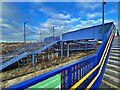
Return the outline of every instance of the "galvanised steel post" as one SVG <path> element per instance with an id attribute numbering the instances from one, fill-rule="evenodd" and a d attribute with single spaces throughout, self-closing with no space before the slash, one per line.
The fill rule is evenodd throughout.
<path id="1" fill-rule="evenodd" d="M 54 27 L 56 26 L 53 26 L 53 42 L 54 40 Z"/>
<path id="2" fill-rule="evenodd" d="M 34 66 L 34 53 L 32 53 L 32 66 Z"/>
<path id="3" fill-rule="evenodd" d="M 54 29 L 54 28 L 58 26 L 53 26 L 53 43 L 55 40 Z M 54 44 L 53 47 L 53 58 L 55 56 L 54 53 Z"/>
<path id="4" fill-rule="evenodd" d="M 120 36 L 120 0 L 118 3 L 118 32 Z"/>
<path id="5" fill-rule="evenodd" d="M 40 39 L 42 43 L 42 33 L 40 33 Z"/>
<path id="6" fill-rule="evenodd" d="M 54 32 L 55 27 L 56 27 L 58 26 L 53 26 L 53 41 L 55 41 L 55 37 Z"/>
<path id="7" fill-rule="evenodd" d="M 26 22 L 24 22 L 24 47 L 26 43 L 26 31 L 25 26 Z"/>
<path id="8" fill-rule="evenodd" d="M 67 43 L 67 57 L 69 57 L 69 43 Z"/>

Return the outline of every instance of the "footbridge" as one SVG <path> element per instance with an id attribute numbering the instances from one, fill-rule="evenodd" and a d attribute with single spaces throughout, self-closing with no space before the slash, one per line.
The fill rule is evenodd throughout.
<path id="1" fill-rule="evenodd" d="M 56 50 L 60 51 L 60 55 L 62 59 L 63 57 L 64 59 L 65 55 L 67 56 L 67 59 L 70 55 L 70 51 L 73 50 L 77 50 L 81 48 L 86 51 L 87 50 L 92 47 L 93 49 L 97 48 L 93 45 L 99 42 L 101 42 L 100 45 L 97 50 L 94 54 L 88 57 L 81 60 L 79 60 L 70 64 L 56 69 L 51 71 L 35 77 L 11 86 L 7 88 L 13 89 L 17 89 L 15 90 L 22 89 L 26 89 L 39 88 L 44 89 L 48 88 L 52 89 L 57 88 L 61 88 L 62 90 L 67 89 L 73 90 L 82 88 L 85 89 L 99 88 L 102 82 L 102 80 L 105 70 L 108 60 L 112 45 L 113 40 L 114 42 L 115 30 L 116 30 L 115 26 L 113 22 L 109 22 L 111 23 L 107 23 L 103 26 L 105 26 L 104 31 L 104 35 L 102 29 L 102 25 L 99 25 L 91 27 L 78 30 L 75 31 L 62 34 L 62 40 L 58 41 L 55 41 L 43 46 L 42 48 L 31 52 L 25 52 L 19 55 L 13 59 L 13 58 L 6 62 L 3 62 L 3 64 L 1 68 L 0 69 L 1 70 L 4 68 L 17 61 L 21 58 L 30 54 L 32 55 L 32 63 L 34 66 L 34 56 L 35 54 L 39 54 L 43 52 L 47 49 L 51 47 L 54 47 L 53 51 Z M 59 43 L 60 44 L 57 49 L 55 45 Z M 77 44 L 79 46 L 76 46 L 76 42 Z M 71 48 L 70 45 L 73 45 Z M 66 50 L 66 54 L 65 53 Z"/>

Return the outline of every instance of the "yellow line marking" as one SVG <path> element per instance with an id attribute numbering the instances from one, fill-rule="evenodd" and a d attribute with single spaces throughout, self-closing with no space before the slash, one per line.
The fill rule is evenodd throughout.
<path id="1" fill-rule="evenodd" d="M 119 69 L 119 66 L 113 65 L 107 63 L 108 66 L 114 67 L 118 69 Z"/>
<path id="2" fill-rule="evenodd" d="M 120 90 L 120 88 L 119 87 L 108 82 L 104 80 L 101 81 L 107 84 L 110 84 L 108 85 L 114 88 L 118 88 L 116 89 Z"/>
<path id="3" fill-rule="evenodd" d="M 111 48 L 111 53 L 118 53 L 120 51 L 116 50 L 112 50 Z"/>
<path id="4" fill-rule="evenodd" d="M 106 68 L 106 71 L 112 72 L 118 74 L 118 72 L 110 69 Z"/>
<path id="5" fill-rule="evenodd" d="M 120 79 L 115 77 L 108 74 L 103 74 L 106 76 L 111 78 L 115 81 L 120 82 Z"/>
<path id="6" fill-rule="evenodd" d="M 117 56 L 110 56 L 110 58 L 114 58 L 119 60 L 119 57 Z"/>
<path id="7" fill-rule="evenodd" d="M 119 64 L 120 62 L 118 61 L 112 60 L 110 59 L 107 61 L 112 62 Z"/>

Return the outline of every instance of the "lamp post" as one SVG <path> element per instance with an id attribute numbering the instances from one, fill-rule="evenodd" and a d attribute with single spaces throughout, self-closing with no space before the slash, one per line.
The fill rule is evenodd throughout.
<path id="1" fill-rule="evenodd" d="M 107 3 L 103 0 L 102 5 L 102 22 L 103 26 L 102 35 L 102 39 L 104 39 L 104 5 Z"/>
<path id="2" fill-rule="evenodd" d="M 24 22 L 24 47 L 26 43 L 26 29 L 25 28 L 26 22 Z"/>
<path id="3" fill-rule="evenodd" d="M 119 14 L 120 8 L 120 0 L 118 3 L 118 32 L 120 36 L 120 12 Z"/>
<path id="4" fill-rule="evenodd" d="M 54 32 L 55 27 L 56 27 L 58 26 L 53 26 L 53 41 L 55 41 L 55 37 Z"/>
<path id="5" fill-rule="evenodd" d="M 42 33 L 40 33 L 40 40 L 42 43 Z"/>
<path id="6" fill-rule="evenodd" d="M 55 41 L 55 37 L 54 32 L 55 27 L 56 27 L 58 26 L 53 26 L 53 43 Z M 54 44 L 53 47 L 53 58 L 55 56 L 54 53 L 55 53 L 54 48 Z"/>
<path id="7" fill-rule="evenodd" d="M 56 26 L 53 26 L 53 42 L 54 40 L 54 27 Z"/>

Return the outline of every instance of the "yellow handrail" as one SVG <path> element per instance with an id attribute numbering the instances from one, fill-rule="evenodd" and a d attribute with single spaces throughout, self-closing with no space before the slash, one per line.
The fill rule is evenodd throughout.
<path id="1" fill-rule="evenodd" d="M 87 89 L 91 88 L 91 87 L 97 79 L 99 76 L 102 70 L 102 68 L 104 64 L 106 58 L 110 45 L 110 44 L 112 41 L 112 37 L 110 37 L 110 42 L 108 44 L 107 50 L 105 54 L 104 59 L 101 66 L 99 71 L 97 75 L 87 87 Z M 112 35 L 114 33 L 113 31 Z"/>
<path id="2" fill-rule="evenodd" d="M 74 90 L 76 88 L 86 80 L 96 69 L 100 66 L 103 59 L 103 58 L 108 46 L 109 41 L 110 43 L 110 39 L 112 36 L 112 34 L 111 34 L 107 44 L 104 51 L 102 55 L 102 59 L 101 57 L 99 64 L 94 68 L 87 74 L 80 80 L 74 85 L 70 88 L 70 90 Z"/>

